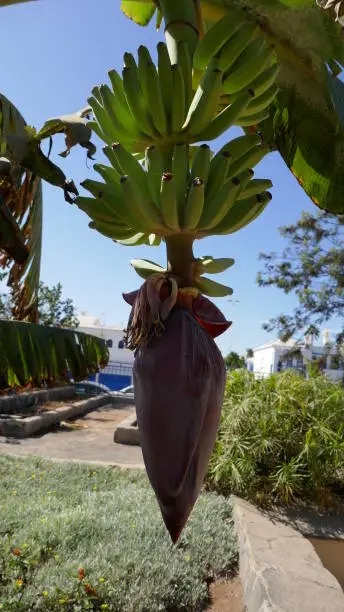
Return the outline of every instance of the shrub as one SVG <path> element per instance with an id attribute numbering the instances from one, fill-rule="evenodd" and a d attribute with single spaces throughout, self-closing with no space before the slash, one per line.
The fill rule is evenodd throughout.
<path id="1" fill-rule="evenodd" d="M 231 517 L 231 506 L 228 500 L 213 493 L 201 495 L 178 546 L 173 546 L 163 525 L 157 503 L 144 472 L 73 464 L 59 464 L 36 459 L 16 459 L 0 456 L 0 609 L 4 612 L 58 611 L 73 612 L 88 610 L 106 610 L 110 612 L 156 612 L 160 610 L 201 610 L 208 602 L 208 582 L 217 577 L 235 571 L 237 562 L 237 545 Z"/>
<path id="2" fill-rule="evenodd" d="M 231 372 L 228 376 L 222 416 L 215 449 L 211 459 L 207 480 L 208 486 L 224 494 L 234 493 L 261 503 L 272 501 L 286 503 L 308 499 L 323 503 L 335 502 L 334 490 L 343 483 L 344 449 L 344 389 L 321 375 L 307 380 L 290 370 L 283 373 L 272 375 L 262 380 L 256 380 L 253 375 L 246 371 Z"/>

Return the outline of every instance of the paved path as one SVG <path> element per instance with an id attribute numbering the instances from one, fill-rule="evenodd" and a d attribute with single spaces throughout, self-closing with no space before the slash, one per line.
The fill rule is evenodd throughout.
<path id="1" fill-rule="evenodd" d="M 0 454 L 19 456 L 35 455 L 50 459 L 99 463 L 110 465 L 120 465 L 124 467 L 143 467 L 142 453 L 140 447 L 113 443 L 114 430 L 118 423 L 133 413 L 133 408 L 124 406 L 119 409 L 111 404 L 100 408 L 79 419 L 72 422 L 72 427 L 63 427 L 58 430 L 30 438 L 16 440 L 0 437 Z"/>

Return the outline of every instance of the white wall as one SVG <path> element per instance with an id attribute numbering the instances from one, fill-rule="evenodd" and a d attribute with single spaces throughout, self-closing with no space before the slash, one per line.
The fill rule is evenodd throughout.
<path id="1" fill-rule="evenodd" d="M 109 347 L 110 358 L 109 362 L 116 362 L 133 365 L 134 359 L 134 353 L 126 348 L 122 349 L 118 348 L 118 344 L 122 339 L 123 341 L 124 333 L 122 330 L 113 328 L 99 327 L 91 326 L 92 327 L 83 326 L 79 326 L 77 330 L 102 338 L 106 340 L 112 340 L 113 347 Z"/>
<path id="2" fill-rule="evenodd" d="M 254 371 L 255 375 L 259 377 L 263 377 L 267 376 L 274 371 L 275 357 L 275 349 L 272 347 L 268 347 L 260 349 L 254 351 L 253 364 L 254 362 Z"/>

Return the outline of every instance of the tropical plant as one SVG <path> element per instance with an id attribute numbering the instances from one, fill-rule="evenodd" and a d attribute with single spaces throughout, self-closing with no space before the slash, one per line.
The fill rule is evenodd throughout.
<path id="1" fill-rule="evenodd" d="M 274 47 L 279 60 L 280 71 L 277 80 L 279 92 L 271 103 L 269 117 L 259 124 L 259 128 L 272 148 L 278 150 L 302 187 L 317 206 L 337 214 L 344 212 L 344 198 L 342 165 L 344 140 L 342 127 L 344 119 L 343 104 L 343 83 L 338 77 L 344 64 L 344 47 L 340 24 L 334 20 L 336 10 L 342 3 L 319 2 L 323 11 L 312 0 L 208 0 L 201 0 L 195 4 L 198 9 L 198 31 L 208 28 L 230 14 L 235 6 L 246 10 L 247 19 L 252 20 L 259 25 L 261 35 Z M 147 25 L 156 11 L 158 24 L 161 20 L 158 6 L 164 13 L 164 2 L 122 0 L 122 8 L 125 14 L 140 25 Z M 189 21 L 186 9 L 181 17 L 181 23 Z"/>
<path id="2" fill-rule="evenodd" d="M 234 493 L 260 503 L 307 503 L 311 500 L 320 503 L 335 503 L 336 488 L 343 486 L 344 448 L 344 389 L 314 371 L 308 380 L 290 370 L 283 373 L 272 375 L 265 379 L 257 380 L 252 374 L 242 370 L 228 373 L 225 398 L 219 431 L 207 478 L 208 487 L 224 494 Z"/>

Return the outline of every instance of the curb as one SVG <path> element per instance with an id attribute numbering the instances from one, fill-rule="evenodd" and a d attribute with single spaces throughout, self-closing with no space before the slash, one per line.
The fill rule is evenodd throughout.
<path id="1" fill-rule="evenodd" d="M 72 385 L 66 385 L 66 386 L 20 393 L 14 394 L 8 396 L 0 397 L 0 415 L 3 413 L 9 414 L 22 411 L 26 409 L 30 409 L 33 405 L 42 404 L 49 401 L 68 400 L 75 397 L 75 387 Z"/>
<path id="2" fill-rule="evenodd" d="M 344 612 L 344 593 L 335 577 L 324 567 L 310 542 L 294 529 L 284 524 L 267 518 L 255 507 L 239 498 L 232 496 L 233 515 L 239 542 L 239 569 L 244 595 L 244 602 L 249 612 Z"/>
<path id="3" fill-rule="evenodd" d="M 136 411 L 135 414 L 131 415 L 122 421 L 119 426 L 115 429 L 114 438 L 115 443 L 131 445 L 140 445 L 140 434 L 137 423 Z"/>
<path id="4" fill-rule="evenodd" d="M 76 402 L 71 405 L 66 405 L 51 411 L 44 412 L 39 415 L 23 418 L 18 418 L 14 417 L 6 419 L 0 420 L 0 435 L 15 437 L 29 437 L 41 431 L 47 430 L 53 426 L 58 425 L 61 421 L 74 419 L 82 416 L 89 412 L 107 404 L 124 404 L 121 400 L 106 394 Z"/>

